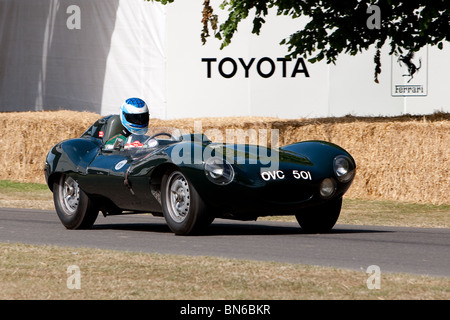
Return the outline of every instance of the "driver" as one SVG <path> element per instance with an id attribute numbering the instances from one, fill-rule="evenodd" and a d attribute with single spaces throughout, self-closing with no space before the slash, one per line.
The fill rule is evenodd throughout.
<path id="1" fill-rule="evenodd" d="M 122 144 L 126 149 L 132 147 L 142 147 L 143 145 L 139 138 L 135 140 L 133 136 L 136 135 L 141 136 L 147 134 L 149 119 L 149 113 L 147 105 L 142 99 L 136 98 L 129 98 L 120 106 L 120 117 L 123 128 L 121 133 L 116 135 L 106 142 L 104 146 L 108 149 L 112 149 L 116 145 Z"/>

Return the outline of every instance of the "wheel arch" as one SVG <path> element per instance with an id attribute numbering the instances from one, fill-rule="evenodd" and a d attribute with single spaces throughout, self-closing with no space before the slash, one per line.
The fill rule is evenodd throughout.
<path id="1" fill-rule="evenodd" d="M 161 193 L 161 185 L 164 174 L 170 171 L 176 170 L 180 170 L 180 168 L 174 164 L 172 163 L 164 163 L 153 170 L 150 175 L 150 186 L 152 193 L 154 192 Z"/>
<path id="2" fill-rule="evenodd" d="M 54 182 L 58 181 L 63 173 L 61 172 L 54 172 L 49 176 L 47 180 L 47 184 L 49 188 L 52 192 L 54 191 L 53 188 Z"/>
<path id="3" fill-rule="evenodd" d="M 150 175 L 152 185 L 154 183 L 160 184 L 162 180 L 163 174 L 169 171 L 176 170 L 181 170 L 179 167 L 172 163 L 165 163 L 160 165 L 153 170 Z"/>

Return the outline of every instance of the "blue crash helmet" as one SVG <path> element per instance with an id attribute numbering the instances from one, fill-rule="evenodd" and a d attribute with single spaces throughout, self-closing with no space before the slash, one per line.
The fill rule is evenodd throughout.
<path id="1" fill-rule="evenodd" d="M 142 99 L 136 98 L 129 98 L 124 102 L 120 108 L 120 118 L 123 125 L 130 133 L 138 135 L 143 135 L 147 133 L 149 120 L 149 112 L 148 108 L 146 104 Z"/>

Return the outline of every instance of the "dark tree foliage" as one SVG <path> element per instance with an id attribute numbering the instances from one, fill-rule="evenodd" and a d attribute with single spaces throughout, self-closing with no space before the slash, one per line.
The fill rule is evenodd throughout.
<path id="1" fill-rule="evenodd" d="M 375 82 L 378 82 L 378 76 L 381 72 L 380 51 L 384 45 L 390 45 L 390 54 L 400 55 L 405 51 L 415 52 L 427 45 L 437 45 L 439 49 L 443 49 L 443 43 L 450 40 L 450 0 L 436 0 L 432 1 L 418 0 L 348 0 L 344 1 L 326 0 L 224 0 L 221 5 L 221 9 L 228 11 L 228 19 L 220 25 L 209 0 L 204 0 L 203 6 L 201 40 L 205 43 L 209 34 L 209 27 L 213 30 L 216 38 L 222 41 L 221 48 L 230 44 L 234 34 L 237 30 L 240 22 L 248 18 L 253 19 L 253 33 L 259 35 L 266 20 L 269 9 L 276 10 L 277 14 L 289 16 L 293 19 L 303 17 L 307 18 L 307 23 L 303 28 L 289 35 L 280 34 L 280 44 L 288 46 L 288 53 L 287 58 L 294 58 L 300 55 L 307 57 L 309 62 L 313 63 L 324 59 L 329 63 L 334 63 L 341 53 L 355 55 L 366 50 L 372 45 L 377 49 L 374 57 L 375 67 Z M 371 20 L 378 11 L 379 15 L 378 24 L 372 24 Z M 165 4 L 169 3 L 175 0 L 155 0 Z M 377 12 L 370 10 L 376 5 Z"/>

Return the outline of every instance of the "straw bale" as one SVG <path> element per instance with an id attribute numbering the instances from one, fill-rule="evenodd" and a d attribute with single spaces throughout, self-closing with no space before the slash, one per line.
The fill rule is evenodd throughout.
<path id="1" fill-rule="evenodd" d="M 62 111 L 42 112 L 16 112 L 0 113 L 0 126 L 3 132 L 0 138 L 0 153 L 2 168 L 0 171 L 0 179 L 4 179 L 25 182 L 44 182 L 43 169 L 46 155 L 52 146 L 58 142 L 67 139 L 80 136 L 94 121 L 100 117 L 98 114 L 83 112 Z"/>
<path id="2" fill-rule="evenodd" d="M 352 154 L 358 164 L 357 175 L 353 185 L 349 191 L 348 196 L 354 198 L 392 200 L 421 203 L 450 204 L 450 121 L 426 122 L 409 121 L 405 122 L 362 122 L 323 124 L 314 124 L 298 127 L 288 126 L 282 128 L 284 140 L 285 144 L 304 140 L 317 139 L 329 141 L 338 144 Z"/>
<path id="3" fill-rule="evenodd" d="M 184 132 L 193 132 L 200 129 L 204 132 L 212 134 L 211 140 L 225 139 L 228 130 L 246 135 L 251 131 L 259 133 L 268 132 L 268 145 L 270 145 L 270 133 L 276 129 L 279 134 L 279 146 L 305 140 L 323 140 L 336 143 L 351 153 L 357 163 L 357 176 L 347 195 L 350 198 L 390 200 L 421 203 L 442 204 L 450 204 L 450 114 L 441 114 L 426 116 L 406 116 L 390 118 L 369 118 L 347 117 L 340 118 L 281 120 L 277 118 L 256 117 L 203 118 L 168 120 L 151 119 L 151 126 L 156 128 L 177 128 Z M 0 179 L 43 183 L 44 179 L 42 170 L 46 154 L 53 145 L 62 140 L 80 136 L 100 115 L 94 113 L 67 111 L 41 112 L 0 113 L 0 124 L 3 129 L 3 134 L 0 138 L 0 157 L 3 165 L 0 171 Z"/>

